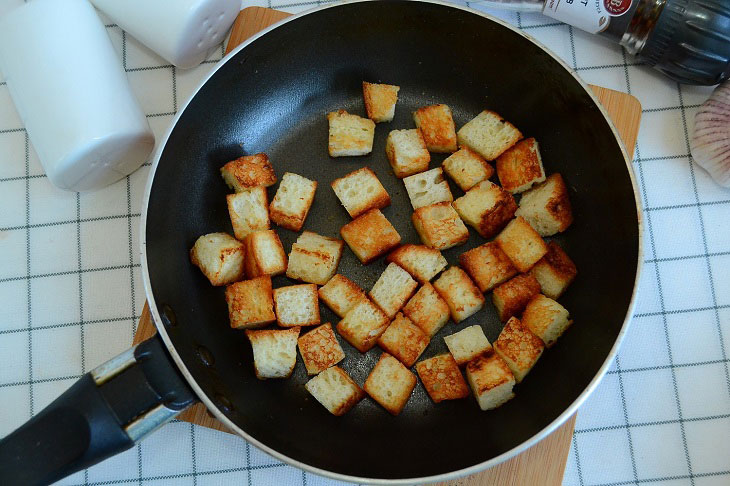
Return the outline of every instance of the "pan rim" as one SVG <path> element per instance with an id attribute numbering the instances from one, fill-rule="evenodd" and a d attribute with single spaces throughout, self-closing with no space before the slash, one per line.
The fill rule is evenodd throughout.
<path id="1" fill-rule="evenodd" d="M 178 111 L 155 150 L 145 187 L 140 222 L 140 258 L 145 294 L 155 327 L 177 367 L 197 396 L 210 412 L 229 429 L 264 452 L 287 464 L 311 473 L 341 481 L 382 485 L 401 485 L 446 481 L 473 474 L 497 465 L 525 451 L 547 437 L 570 418 L 593 392 L 605 375 L 614 359 L 626 334 L 636 306 L 638 285 L 643 268 L 644 236 L 643 210 L 635 174 L 629 156 L 617 130 L 603 106 L 586 82 L 569 66 L 546 46 L 525 32 L 498 18 L 475 9 L 441 0 L 407 0 L 416 3 L 434 4 L 456 9 L 480 16 L 518 34 L 545 52 L 573 77 L 586 93 L 605 119 L 622 154 L 631 183 L 636 209 L 638 237 L 638 249 L 635 278 L 630 301 L 620 330 L 612 347 L 598 371 L 583 391 L 559 416 L 530 438 L 513 448 L 486 461 L 458 470 L 431 476 L 393 479 L 360 477 L 334 472 L 304 463 L 277 451 L 251 436 L 223 414 L 197 383 L 180 356 L 164 326 L 154 298 L 149 272 L 146 249 L 146 228 L 148 207 L 155 174 L 162 154 L 171 134 L 188 105 L 200 90 L 216 72 L 239 52 L 250 44 L 282 25 L 316 12 L 349 4 L 372 2 L 377 0 L 348 0 L 309 9 L 281 20 L 258 32 L 237 46 L 219 61 L 216 65 L 200 82 Z"/>

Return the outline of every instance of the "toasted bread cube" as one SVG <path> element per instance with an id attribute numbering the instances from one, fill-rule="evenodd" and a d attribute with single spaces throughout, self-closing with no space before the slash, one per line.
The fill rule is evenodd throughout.
<path id="1" fill-rule="evenodd" d="M 320 317 L 317 286 L 314 284 L 302 284 L 282 287 L 273 290 L 273 295 L 275 306 L 275 311 L 277 318 L 277 323 L 283 327 L 306 326 L 320 325 Z"/>
<path id="2" fill-rule="evenodd" d="M 363 388 L 366 393 L 393 415 L 398 415 L 406 404 L 417 382 L 416 376 L 394 357 L 384 352 L 366 380 Z"/>
<path id="3" fill-rule="evenodd" d="M 469 389 L 462 375 L 456 362 L 451 354 L 447 353 L 427 359 L 416 364 L 416 370 L 428 394 L 436 404 L 444 400 L 450 400 L 466 398 L 469 394 Z"/>
<path id="4" fill-rule="evenodd" d="M 276 224 L 292 231 L 299 231 L 302 227 L 313 202 L 317 186 L 317 182 L 308 179 L 293 173 L 286 172 L 283 177 L 279 187 L 271 203 L 269 208 L 271 220 Z"/>
<path id="5" fill-rule="evenodd" d="M 556 341 L 573 322 L 569 318 L 569 312 L 559 303 L 539 293 L 528 303 L 522 317 L 522 323 L 526 326 L 543 341 L 548 348 L 552 346 Z"/>
<path id="6" fill-rule="evenodd" d="M 363 94 L 366 110 L 369 118 L 377 123 L 392 121 L 400 87 L 394 85 L 370 83 L 363 81 Z"/>
<path id="7" fill-rule="evenodd" d="M 533 137 L 520 141 L 497 158 L 496 165 L 497 173 L 501 184 L 504 189 L 514 194 L 520 193 L 526 191 L 535 184 L 545 181 L 545 174 L 537 142 Z"/>
<path id="8" fill-rule="evenodd" d="M 575 278 L 577 274 L 577 269 L 575 265 L 562 248 L 555 241 L 548 243 L 548 251 L 544 257 L 533 266 L 530 272 L 537 280 L 540 284 L 543 294 L 555 300 L 560 297 Z"/>
<path id="9" fill-rule="evenodd" d="M 281 274 L 286 271 L 287 263 L 287 258 L 282 244 L 277 233 L 273 230 L 259 230 L 249 234 L 244 241 L 245 249 L 245 263 L 244 265 L 246 277 L 250 279 L 263 275 L 269 275 L 273 276 Z"/>
<path id="10" fill-rule="evenodd" d="M 445 201 L 449 202 L 453 201 L 453 196 L 450 190 L 448 183 L 443 177 L 443 170 L 438 167 L 433 169 L 406 177 L 403 180 L 407 192 L 411 203 L 414 209 Z"/>
<path id="11" fill-rule="evenodd" d="M 335 416 L 340 416 L 344 414 L 360 401 L 366 395 L 363 391 L 350 377 L 346 372 L 337 366 L 333 366 L 323 371 L 305 384 L 306 390 L 321 404 Z"/>
<path id="12" fill-rule="evenodd" d="M 267 275 L 234 283 L 225 288 L 225 297 L 228 307 L 231 328 L 255 328 L 262 327 L 277 320 L 273 308 L 273 299 L 271 277 Z"/>
<path id="13" fill-rule="evenodd" d="M 249 234 L 255 231 L 269 229 L 270 225 L 268 206 L 268 199 L 266 188 L 258 185 L 257 187 L 245 188 L 240 192 L 226 196 L 229 213 L 235 237 L 239 240 L 243 241 Z"/>
<path id="14" fill-rule="evenodd" d="M 354 218 L 371 209 L 381 209 L 391 204 L 391 200 L 389 195 L 378 179 L 375 173 L 369 167 L 364 167 L 359 169 L 333 181 L 331 185 L 336 195 L 347 211 L 350 216 Z"/>
<path id="15" fill-rule="evenodd" d="M 459 264 L 469 275 L 477 285 L 481 292 L 486 293 L 515 276 L 518 272 L 509 259 L 495 242 L 488 242 L 459 255 Z"/>
<path id="16" fill-rule="evenodd" d="M 443 202 L 417 208 L 412 215 L 412 221 L 417 232 L 422 242 L 427 246 L 439 250 L 444 250 L 465 243 L 469 237 L 469 233 L 466 227 L 454 209 L 449 202 Z"/>
<path id="17" fill-rule="evenodd" d="M 488 179 L 494 174 L 494 168 L 488 163 L 477 153 L 465 147 L 459 150 L 444 160 L 442 166 L 447 175 L 464 191 L 466 192 L 480 182 Z"/>
<path id="18" fill-rule="evenodd" d="M 460 267 L 452 266 L 444 272 L 441 275 L 433 284 L 435 289 L 446 302 L 449 308 L 450 314 L 453 320 L 457 323 L 469 317 L 481 309 L 485 302 L 484 296 L 482 294 L 466 273 Z"/>
<path id="19" fill-rule="evenodd" d="M 409 319 L 399 312 L 395 318 L 378 340 L 378 345 L 384 350 L 392 355 L 409 368 L 413 365 L 428 345 L 430 340 L 428 336 L 417 326 Z"/>
<path id="20" fill-rule="evenodd" d="M 361 352 L 366 352 L 374 346 L 380 336 L 389 325 L 389 319 L 378 306 L 371 302 L 369 299 L 365 298 L 357 302 L 356 304 L 336 326 L 338 332 L 346 341 Z"/>
<path id="21" fill-rule="evenodd" d="M 236 192 L 240 192 L 247 188 L 259 186 L 268 187 L 276 183 L 277 179 L 272 166 L 267 155 L 263 153 L 245 156 L 226 163 L 220 170 L 223 178 L 229 187 Z"/>
<path id="22" fill-rule="evenodd" d="M 461 330 L 453 334 L 444 337 L 444 341 L 458 366 L 462 366 L 480 355 L 492 350 L 492 346 L 489 342 L 480 326 L 476 325 L 472 325 Z"/>
<path id="23" fill-rule="evenodd" d="M 499 317 L 502 322 L 506 322 L 511 317 L 518 314 L 523 311 L 530 300 L 540 292 L 540 286 L 536 279 L 531 275 L 527 274 L 517 276 L 495 288 L 492 296 L 493 302 L 498 312 Z"/>
<path id="24" fill-rule="evenodd" d="M 561 175 L 556 173 L 548 177 L 546 181 L 534 187 L 523 194 L 516 214 L 527 220 L 534 229 L 542 236 L 551 236 L 559 232 L 565 231 L 573 222 L 572 210 L 568 194 L 568 189 Z"/>
<path id="25" fill-rule="evenodd" d="M 258 379 L 281 378 L 288 378 L 293 371 L 296 363 L 296 351 L 297 341 L 300 331 L 299 326 L 284 330 L 246 330 L 246 335 L 251 343 L 253 351 L 255 372 Z"/>
<path id="26" fill-rule="evenodd" d="M 336 272 L 342 253 L 344 242 L 338 239 L 325 237 L 312 232 L 304 231 L 293 245 L 289 258 L 286 274 L 287 277 L 321 285 L 325 284 Z"/>
<path id="27" fill-rule="evenodd" d="M 430 155 L 426 147 L 423 137 L 418 129 L 404 129 L 402 130 L 394 130 L 390 132 L 386 140 L 386 154 L 396 177 L 401 178 L 427 170 L 430 160 Z"/>
<path id="28" fill-rule="evenodd" d="M 404 306 L 415 290 L 418 284 L 411 276 L 411 275 L 395 263 L 390 263 L 380 276 L 368 294 L 372 301 L 384 311 L 388 317 L 392 319 L 400 309 Z"/>
<path id="29" fill-rule="evenodd" d="M 362 263 L 367 264 L 392 249 L 400 243 L 401 238 L 396 230 L 379 209 L 372 209 L 342 227 L 340 233 L 344 240 Z"/>
<path id="30" fill-rule="evenodd" d="M 330 323 L 326 323 L 299 337 L 298 342 L 298 346 L 308 374 L 315 375 L 333 366 L 344 359 L 345 355 L 335 336 L 334 332 Z"/>
<path id="31" fill-rule="evenodd" d="M 323 286 L 319 290 L 319 298 L 337 315 L 342 318 L 348 313 L 351 308 L 355 306 L 359 300 L 366 298 L 365 293 L 361 290 L 359 286 L 346 277 L 340 274 L 336 274 Z"/>
<path id="32" fill-rule="evenodd" d="M 542 354 L 545 347 L 542 340 L 537 336 L 526 326 L 519 321 L 516 317 L 511 317 L 502 330 L 498 338 L 494 343 L 494 350 L 505 362 L 514 374 L 517 383 L 520 383 L 535 364 Z"/>
<path id="33" fill-rule="evenodd" d="M 372 151 L 375 127 L 375 123 L 369 119 L 362 118 L 356 115 L 350 114 L 344 110 L 340 110 L 336 112 L 331 112 L 327 114 L 329 128 L 328 151 L 331 157 L 354 156 L 367 155 Z"/>
<path id="34" fill-rule="evenodd" d="M 503 251 L 510 259 L 516 268 L 521 272 L 526 272 L 546 254 L 548 250 L 547 244 L 525 219 L 519 216 L 508 224 L 496 238 L 495 240 Z"/>
<path id="35" fill-rule="evenodd" d="M 444 104 L 438 104 L 419 108 L 413 115 L 416 126 L 421 132 L 427 148 L 430 152 L 441 153 L 448 153 L 457 151 L 457 138 L 451 110 L 449 106 Z"/>
<path id="36" fill-rule="evenodd" d="M 481 182 L 468 191 L 465 195 L 455 200 L 453 205 L 464 222 L 475 228 L 480 235 L 485 238 L 490 238 L 496 235 L 513 217 L 517 209 L 517 205 L 512 195 L 495 184 L 487 180 Z"/>
<path id="37" fill-rule="evenodd" d="M 481 355 L 466 365 L 466 376 L 477 402 L 482 410 L 490 410 L 498 407 L 514 397 L 513 388 L 515 384 L 515 378 L 507 364 L 495 352 L 485 355 Z"/>
<path id="38" fill-rule="evenodd" d="M 457 136 L 459 144 L 473 150 L 489 161 L 494 160 L 523 137 L 521 132 L 497 113 L 486 109 L 466 124 L 457 132 Z"/>
<path id="39" fill-rule="evenodd" d="M 190 251 L 190 258 L 192 263 L 200 268 L 203 274 L 208 278 L 212 285 L 217 286 L 225 285 L 241 279 L 243 275 L 245 261 L 245 252 L 244 245 L 234 238 L 226 233 L 211 233 L 199 237 Z"/>
<path id="40" fill-rule="evenodd" d="M 407 271 L 417 280 L 422 283 L 428 282 L 447 266 L 447 261 L 440 251 L 435 249 L 430 248 L 424 245 L 404 244 L 391 252 L 387 257 L 387 261 L 395 263 Z"/>
<path id="41" fill-rule="evenodd" d="M 450 314 L 448 305 L 430 283 L 426 282 L 414 295 L 408 302 L 403 310 L 404 314 L 415 324 L 424 331 L 424 332 L 430 339 L 448 322 Z"/>

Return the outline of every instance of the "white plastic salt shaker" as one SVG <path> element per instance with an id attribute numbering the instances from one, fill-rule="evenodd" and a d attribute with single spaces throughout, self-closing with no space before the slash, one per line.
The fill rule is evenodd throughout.
<path id="1" fill-rule="evenodd" d="M 241 4 L 239 0 L 91 0 L 94 5 L 121 28 L 170 63 L 181 68 L 195 67 L 205 59 L 212 48 L 220 44 L 238 14 Z"/>
<path id="2" fill-rule="evenodd" d="M 28 135 L 51 182 L 62 189 L 81 191 L 99 188 L 110 184 L 136 170 L 147 158 L 154 147 L 154 135 L 130 88 L 125 72 L 103 24 L 92 6 L 85 0 L 34 0 L 6 11 L 0 18 L 0 68 L 5 78 L 12 99 L 26 128 Z"/>

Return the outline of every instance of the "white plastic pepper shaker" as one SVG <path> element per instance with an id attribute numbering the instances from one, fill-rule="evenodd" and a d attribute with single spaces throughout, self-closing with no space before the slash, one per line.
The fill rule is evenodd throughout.
<path id="1" fill-rule="evenodd" d="M 220 44 L 238 14 L 241 5 L 240 0 L 91 0 L 94 5 L 120 27 L 146 46 L 175 66 L 182 68 L 190 68 L 198 65 L 205 59 L 212 48 Z"/>
<path id="2" fill-rule="evenodd" d="M 93 7 L 85 0 L 34 0 L 7 11 L 0 18 L 0 68 L 5 78 L 12 99 L 26 128 L 28 135 L 51 182 L 62 189 L 81 191 L 95 189 L 108 185 L 136 170 L 148 157 L 154 147 L 154 137 L 146 118 L 132 92 L 120 60 L 102 23 Z"/>

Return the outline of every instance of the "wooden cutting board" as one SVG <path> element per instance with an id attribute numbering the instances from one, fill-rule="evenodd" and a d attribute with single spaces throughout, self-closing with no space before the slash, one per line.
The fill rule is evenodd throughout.
<path id="1" fill-rule="evenodd" d="M 499 465 L 474 475 L 440 484 L 451 486 L 503 485 L 508 486 L 521 486 L 536 485 L 557 486 L 561 484 L 575 424 L 575 415 L 562 426 L 545 439 L 521 454 Z M 641 115 L 641 107 L 639 101 L 631 95 L 596 86 L 591 86 L 617 128 L 630 156 L 633 156 Z M 241 11 L 233 26 L 226 53 L 256 33 L 272 24 L 289 16 L 288 13 L 261 7 L 250 7 Z M 181 420 L 226 432 L 230 431 L 212 416 L 202 404 L 198 404 L 177 416 Z M 155 334 L 155 327 L 146 304 L 133 342 L 137 343 Z"/>

